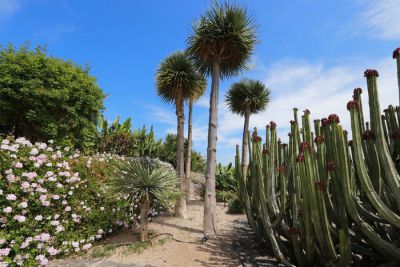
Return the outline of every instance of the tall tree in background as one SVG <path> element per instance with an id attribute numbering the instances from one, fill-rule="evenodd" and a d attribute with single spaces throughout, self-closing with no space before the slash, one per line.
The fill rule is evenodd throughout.
<path id="1" fill-rule="evenodd" d="M 156 75 L 158 94 L 164 102 L 175 104 L 177 119 L 177 155 L 177 173 L 181 180 L 181 188 L 184 192 L 186 188 L 184 165 L 184 124 L 185 120 L 184 115 L 184 100 L 189 98 L 192 92 L 201 87 L 203 82 L 202 77 L 196 69 L 189 57 L 183 52 L 176 52 L 164 59 L 159 68 Z M 175 210 L 176 216 L 182 217 L 186 217 L 186 196 L 183 194 L 177 204 Z"/>
<path id="2" fill-rule="evenodd" d="M 248 163 L 247 155 L 248 147 L 248 139 L 249 123 L 250 115 L 257 113 L 264 110 L 270 101 L 270 97 L 271 93 L 269 89 L 260 81 L 247 79 L 242 80 L 233 84 L 229 90 L 226 95 L 226 102 L 230 110 L 234 113 L 244 116 L 244 124 L 242 146 L 242 165 L 247 167 Z"/>
<path id="3" fill-rule="evenodd" d="M 199 81 L 199 86 L 192 91 L 191 94 L 187 100 L 189 106 L 188 125 L 188 145 L 187 149 L 186 172 L 186 201 L 189 201 L 190 195 L 191 180 L 190 178 L 191 174 L 192 152 L 192 119 L 193 103 L 199 99 L 200 97 L 204 95 L 207 83 L 203 75 L 201 78 Z"/>
<path id="4" fill-rule="evenodd" d="M 235 75 L 246 69 L 246 65 L 251 55 L 256 42 L 256 36 L 255 25 L 253 21 L 248 15 L 244 8 L 226 3 L 222 4 L 215 3 L 211 7 L 193 26 L 193 31 L 187 40 L 188 46 L 187 51 L 195 61 L 200 71 L 212 77 L 208 134 L 207 165 L 205 188 L 204 216 L 203 229 L 205 235 L 216 235 L 216 219 L 215 215 L 216 209 L 215 181 L 216 161 L 217 125 L 219 79 Z"/>

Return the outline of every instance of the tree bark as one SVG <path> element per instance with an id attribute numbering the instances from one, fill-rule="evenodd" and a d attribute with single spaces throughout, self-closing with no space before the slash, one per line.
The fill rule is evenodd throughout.
<path id="1" fill-rule="evenodd" d="M 208 136 L 207 159 L 207 166 L 205 180 L 204 212 L 203 231 L 205 235 L 214 236 L 216 235 L 216 203 L 215 182 L 216 160 L 217 129 L 218 105 L 218 97 L 219 77 L 220 73 L 219 66 L 219 62 L 215 61 L 213 64 L 212 73 L 212 80 L 210 100 L 209 121 Z"/>
<path id="2" fill-rule="evenodd" d="M 179 98 L 176 104 L 177 122 L 177 174 L 180 179 L 180 187 L 183 192 L 185 192 L 186 185 L 185 181 L 184 162 L 184 125 L 185 121 L 184 116 L 184 101 L 183 96 Z M 184 218 L 186 215 L 186 198 L 185 194 L 182 194 L 177 203 L 175 207 L 175 216 Z"/>
<path id="3" fill-rule="evenodd" d="M 398 55 L 396 59 L 397 71 L 398 82 L 399 92 L 399 108 L 400 106 L 400 55 Z M 398 112 L 400 113 L 400 108 Z"/>
<path id="4" fill-rule="evenodd" d="M 186 171 L 186 201 L 188 202 L 190 201 L 191 191 L 191 178 L 190 180 L 191 172 L 191 168 L 192 140 L 192 117 L 193 101 L 191 98 L 189 101 L 189 106 L 188 125 L 188 143 L 187 152 Z"/>
<path id="5" fill-rule="evenodd" d="M 145 195 L 141 201 L 140 220 L 140 240 L 141 242 L 145 242 L 148 241 L 148 215 L 150 203 L 149 205 L 149 199 L 148 195 Z"/>
<path id="6" fill-rule="evenodd" d="M 248 138 L 249 122 L 250 114 L 249 110 L 246 110 L 244 116 L 244 127 L 243 131 L 242 150 L 242 166 L 247 166 L 248 164 L 247 151 L 248 153 L 248 144 L 249 136 Z"/>

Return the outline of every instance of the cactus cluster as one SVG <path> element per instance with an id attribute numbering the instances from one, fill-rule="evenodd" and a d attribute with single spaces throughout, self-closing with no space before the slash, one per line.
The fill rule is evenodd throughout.
<path id="1" fill-rule="evenodd" d="M 382 262 L 390 262 L 400 265 L 400 182 L 399 171 L 400 148 L 399 107 L 389 106 L 382 115 L 379 105 L 377 82 L 378 71 L 369 69 L 364 72 L 367 82 L 369 100 L 370 122 L 365 122 L 363 114 L 362 91 L 359 87 L 354 90 L 353 98 L 347 105 L 351 119 L 351 136 L 341 127 L 339 117 L 334 114 L 311 123 L 309 110 L 305 110 L 300 119 L 295 108 L 287 145 L 283 144 L 277 136 L 276 123 L 272 122 L 266 127 L 266 135 L 264 144 L 255 127 L 249 139 L 249 165 L 242 165 L 239 154 L 239 147 L 236 148 L 236 175 L 241 200 L 250 224 L 259 239 L 272 249 L 277 259 L 286 265 L 309 266 L 321 265 L 330 266 L 348 266 L 366 261 L 370 266 Z M 399 48 L 392 55 L 399 62 Z"/>

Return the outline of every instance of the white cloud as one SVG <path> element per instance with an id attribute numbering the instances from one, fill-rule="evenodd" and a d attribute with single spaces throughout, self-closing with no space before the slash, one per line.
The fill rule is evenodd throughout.
<path id="1" fill-rule="evenodd" d="M 278 124 L 279 135 L 283 141 L 287 141 L 287 135 L 290 125 L 289 121 L 293 119 L 293 108 L 298 107 L 300 117 L 303 110 L 307 109 L 311 110 L 311 120 L 320 119 L 334 113 L 340 116 L 342 126 L 350 132 L 350 115 L 346 108 L 347 102 L 352 99 L 353 88 L 359 87 L 363 88 L 363 97 L 365 120 L 369 121 L 368 96 L 366 82 L 363 76 L 364 70 L 370 66 L 357 62 L 357 67 L 351 63 L 344 63 L 343 65 L 328 67 L 321 63 L 311 63 L 306 61 L 292 60 L 286 59 L 271 66 L 265 75 L 264 83 L 272 90 L 272 100 L 266 111 L 252 116 L 250 120 L 250 130 L 257 126 L 263 136 L 265 132 L 265 125 L 272 120 Z M 220 105 L 218 136 L 222 142 L 218 144 L 219 151 L 218 160 L 224 163 L 234 160 L 235 144 L 240 144 L 243 127 L 243 118 L 230 112 L 221 100 Z M 378 86 L 381 106 L 382 110 L 390 104 L 398 105 L 399 100 L 395 62 L 390 58 L 382 60 L 368 60 L 368 62 L 375 62 L 374 66 L 379 72 Z"/>
<path id="2" fill-rule="evenodd" d="M 41 29 L 33 34 L 33 37 L 35 37 L 46 40 L 48 42 L 55 42 L 59 41 L 64 34 L 70 33 L 75 31 L 75 27 L 72 25 L 59 25 L 49 28 Z"/>
<path id="3" fill-rule="evenodd" d="M 378 1 L 363 1 L 367 3 L 366 4 L 359 18 L 360 23 L 363 27 L 362 31 L 364 32 L 367 31 L 367 34 L 371 34 L 375 37 L 385 40 L 396 40 L 400 39 L 400 10 L 399 6 L 400 4 L 398 0 L 380 0 Z"/>
<path id="4" fill-rule="evenodd" d="M 22 1 L 16 0 L 0 0 L 0 22 L 3 22 L 9 19 L 14 15 L 16 14 L 18 10 L 22 7 Z"/>

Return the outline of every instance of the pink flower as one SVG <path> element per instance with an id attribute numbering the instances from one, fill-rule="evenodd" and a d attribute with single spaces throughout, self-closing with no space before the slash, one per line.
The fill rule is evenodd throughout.
<path id="1" fill-rule="evenodd" d="M 79 242 L 74 241 L 71 243 L 72 247 L 76 248 L 79 247 Z"/>
<path id="2" fill-rule="evenodd" d="M 58 225 L 56 228 L 56 232 L 61 232 L 65 230 L 65 229 L 62 225 Z"/>
<path id="3" fill-rule="evenodd" d="M 91 248 L 92 246 L 92 244 L 90 243 L 88 243 L 82 246 L 84 247 L 81 247 L 85 250 L 87 250 Z"/>
<path id="4" fill-rule="evenodd" d="M 11 250 L 10 248 L 3 248 L 5 249 L 0 249 L 0 256 L 8 256 Z"/>
<path id="5" fill-rule="evenodd" d="M 24 189 L 28 189 L 30 186 L 29 182 L 24 181 L 24 182 L 21 183 L 21 187 Z"/>
<path id="6" fill-rule="evenodd" d="M 15 218 L 13 219 L 19 222 L 25 222 L 26 221 L 26 217 L 22 215 L 16 215 L 12 218 Z"/>
<path id="7" fill-rule="evenodd" d="M 50 255 L 54 255 L 58 254 L 58 250 L 51 246 L 51 247 L 48 248 L 47 251 Z"/>
<path id="8" fill-rule="evenodd" d="M 20 162 L 19 162 L 15 164 L 15 168 L 19 168 L 19 169 L 23 168 L 23 164 Z"/>
<path id="9" fill-rule="evenodd" d="M 14 201 L 18 198 L 13 194 L 8 194 L 6 197 L 6 199 L 12 201 Z"/>
<path id="10" fill-rule="evenodd" d="M 33 148 L 30 152 L 30 155 L 34 156 L 38 154 L 39 152 L 37 148 Z"/>
<path id="11" fill-rule="evenodd" d="M 46 255 L 42 255 L 43 254 L 36 256 L 36 257 L 35 259 L 40 262 L 38 263 L 41 265 L 46 265 L 48 263 L 48 259 L 44 256 Z"/>
<path id="12" fill-rule="evenodd" d="M 11 207 L 7 207 L 3 209 L 3 212 L 6 213 L 11 213 L 12 212 L 12 208 Z"/>
<path id="13" fill-rule="evenodd" d="M 36 221 L 41 221 L 43 218 L 43 216 L 39 215 L 38 214 L 35 218 Z"/>
<path id="14" fill-rule="evenodd" d="M 71 211 L 71 207 L 69 206 L 67 206 L 64 210 L 67 212 Z"/>
<path id="15" fill-rule="evenodd" d="M 28 207 L 28 203 L 26 202 L 21 202 L 20 205 L 22 208 L 27 208 Z"/>
<path id="16" fill-rule="evenodd" d="M 49 223 L 53 226 L 58 226 L 60 224 L 58 220 L 54 220 Z"/>

